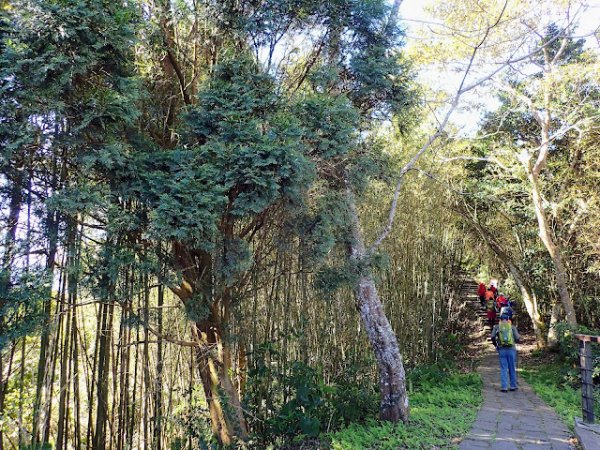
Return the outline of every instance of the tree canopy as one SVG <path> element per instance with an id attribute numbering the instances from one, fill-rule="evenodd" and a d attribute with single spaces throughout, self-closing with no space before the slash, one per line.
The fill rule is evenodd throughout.
<path id="1" fill-rule="evenodd" d="M 209 448 L 214 447 L 265 448 L 294 439 L 309 440 L 369 418 L 408 423 L 413 379 L 426 364 L 457 359 L 466 332 L 458 297 L 465 278 L 500 278 L 504 291 L 519 299 L 520 321 L 534 332 L 539 347 L 556 344 L 561 320 L 572 326 L 600 327 L 597 299 L 600 272 L 598 123 L 600 66 L 597 49 L 576 28 L 587 7 L 583 2 L 435 1 L 427 8 L 434 19 L 421 28 L 404 29 L 401 1 L 367 0 L 193 1 L 7 0 L 0 2 L 0 177 L 2 260 L 0 271 L 0 416 L 0 448 Z M 460 131 L 464 111 L 476 112 L 482 120 Z"/>

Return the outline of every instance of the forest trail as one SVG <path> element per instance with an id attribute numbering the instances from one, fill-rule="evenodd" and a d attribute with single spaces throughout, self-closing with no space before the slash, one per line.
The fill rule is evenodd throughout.
<path id="1" fill-rule="evenodd" d="M 489 339 L 489 328 L 486 327 L 479 339 L 473 342 L 482 357 L 477 370 L 482 377 L 484 401 L 471 430 L 459 446 L 459 450 L 573 450 L 569 440 L 570 434 L 567 427 L 553 410 L 533 392 L 532 388 L 520 378 L 518 379 L 519 391 L 504 393 L 500 391 L 498 357 Z M 462 291 L 464 302 L 479 313 L 480 309 L 473 285 L 469 283 Z"/>
<path id="2" fill-rule="evenodd" d="M 469 434 L 458 447 L 462 450 L 568 450 L 573 449 L 569 442 L 570 434 L 566 426 L 552 409 L 535 394 L 530 386 L 519 378 L 519 391 L 506 393 L 500 392 L 497 354 L 490 349 L 483 358 L 477 371 L 482 375 L 484 402 Z"/>

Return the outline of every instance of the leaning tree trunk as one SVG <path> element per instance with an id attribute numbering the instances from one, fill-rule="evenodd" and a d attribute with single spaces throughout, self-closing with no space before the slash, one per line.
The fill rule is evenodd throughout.
<path id="1" fill-rule="evenodd" d="M 361 268 L 367 257 L 359 219 L 352 194 L 348 190 L 348 200 L 352 233 L 352 241 L 349 247 L 350 257 L 359 268 L 360 272 L 356 288 L 356 296 L 357 308 L 363 322 L 377 362 L 379 376 L 380 398 L 380 419 L 395 422 L 401 420 L 405 423 L 409 417 L 409 402 L 406 390 L 406 381 L 405 372 L 399 347 L 396 336 L 386 316 L 376 288 L 372 272 L 367 266 Z"/>
<path id="2" fill-rule="evenodd" d="M 577 325 L 576 314 L 573 302 L 568 289 L 567 278 L 567 271 L 562 258 L 561 250 L 556 242 L 544 209 L 542 196 L 539 184 L 539 176 L 546 167 L 550 151 L 550 143 L 552 139 L 550 133 L 552 118 L 550 108 L 552 93 L 546 85 L 543 91 L 543 99 L 544 109 L 536 110 L 530 102 L 530 109 L 533 116 L 540 127 L 540 143 L 535 164 L 531 162 L 532 153 L 525 151 L 519 156 L 527 175 L 530 184 L 532 201 L 538 224 L 538 234 L 549 254 L 554 265 L 558 294 L 565 312 L 567 322 L 571 325 Z M 544 49 L 545 64 L 544 69 L 544 79 L 550 75 L 559 55 L 551 59 L 546 49 Z M 564 51 L 564 45 L 559 52 Z"/>
<path id="3" fill-rule="evenodd" d="M 553 262 L 555 269 L 556 280 L 559 297 L 565 312 L 567 322 L 571 325 L 577 325 L 575 309 L 567 285 L 567 271 L 564 265 L 560 250 L 554 241 L 551 228 L 548 222 L 545 211 L 543 208 L 543 202 L 539 189 L 537 177 L 531 171 L 528 175 L 530 181 L 532 193 L 532 198 L 539 229 L 539 235 Z"/>

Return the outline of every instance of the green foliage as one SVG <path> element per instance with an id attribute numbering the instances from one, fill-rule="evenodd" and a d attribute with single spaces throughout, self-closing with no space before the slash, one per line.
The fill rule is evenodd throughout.
<path id="1" fill-rule="evenodd" d="M 189 150 L 182 149 L 178 151 L 169 151 L 153 152 L 140 157 L 141 183 L 144 188 L 140 190 L 140 195 L 151 209 L 148 216 L 150 235 L 158 239 L 170 239 L 188 242 L 198 248 L 209 250 L 213 248 L 218 219 L 227 202 L 225 188 L 219 181 L 220 174 L 217 168 L 201 155 Z"/>
<path id="2" fill-rule="evenodd" d="M 303 96 L 293 107 L 293 111 L 303 127 L 302 139 L 307 146 L 312 157 L 328 159 L 344 155 L 353 150 L 356 144 L 358 122 L 359 118 L 358 113 L 345 96 L 341 95 L 337 96 L 323 94 L 317 91 Z"/>
<path id="3" fill-rule="evenodd" d="M 340 192 L 323 188 L 324 192 L 316 198 L 313 204 L 297 210 L 295 214 L 291 214 L 284 225 L 285 229 L 299 237 L 302 243 L 300 250 L 302 258 L 305 264 L 319 267 L 327 258 L 339 243 L 344 241 L 348 233 L 348 207 L 346 197 Z"/>
<path id="4" fill-rule="evenodd" d="M 315 275 L 315 279 L 314 283 L 316 288 L 324 294 L 331 294 L 337 290 L 344 287 L 351 288 L 357 279 L 356 271 L 349 265 L 342 266 L 322 266 Z"/>
<path id="5" fill-rule="evenodd" d="M 201 386 L 198 385 L 185 395 L 190 401 L 180 405 L 176 408 L 174 417 L 170 418 L 163 418 L 167 421 L 172 421 L 178 425 L 183 430 L 185 438 L 181 439 L 174 439 L 171 445 L 172 450 L 188 448 L 187 443 L 189 441 L 193 442 L 193 447 L 204 450 L 215 450 L 219 448 L 212 433 L 208 413 Z"/>
<path id="6" fill-rule="evenodd" d="M 251 256 L 247 243 L 231 237 L 233 223 L 255 218 L 277 203 L 302 204 L 301 195 L 313 177 L 313 166 L 304 155 L 305 147 L 301 140 L 302 130 L 296 118 L 287 111 L 285 101 L 276 95 L 274 80 L 266 74 L 246 55 L 233 55 L 217 66 L 212 75 L 198 95 L 198 104 L 188 109 L 185 120 L 183 145 L 176 150 L 162 151 L 151 151 L 139 157 L 140 187 L 133 186 L 149 208 L 149 230 L 155 239 L 177 240 L 206 251 L 220 250 L 218 270 L 227 284 L 232 285 L 237 277 L 249 267 Z M 228 240 L 220 246 L 223 237 Z"/>
<path id="7" fill-rule="evenodd" d="M 437 367 L 414 370 L 411 378 L 414 390 L 411 396 L 411 418 L 408 424 L 380 422 L 371 419 L 364 424 L 355 423 L 340 431 L 328 435 L 333 450 L 361 450 L 366 449 L 389 450 L 401 448 L 452 448 L 451 440 L 466 435 L 476 416 L 478 408 L 482 401 L 481 389 L 482 383 L 479 375 L 452 373 Z"/>
<path id="8" fill-rule="evenodd" d="M 407 62 L 402 59 L 397 51 L 400 45 L 401 32 L 394 21 L 389 21 L 389 6 L 383 1 L 350 2 L 351 14 L 348 20 L 348 39 L 345 43 L 350 49 L 351 57 L 344 71 L 350 79 L 348 84 L 350 88 L 348 94 L 354 105 L 364 112 L 370 113 L 375 116 L 388 116 L 392 114 L 406 114 L 414 103 L 414 93 L 411 89 L 411 78 Z"/>
<path id="9" fill-rule="evenodd" d="M 19 338 L 33 333 L 40 330 L 44 322 L 45 317 L 44 310 L 44 303 L 49 293 L 50 281 L 45 273 L 31 272 L 12 273 L 5 271 L 0 271 L 0 300 L 1 304 L 0 315 L 3 319 L 0 337 L 0 350 Z"/>
<path id="10" fill-rule="evenodd" d="M 283 198 L 293 201 L 299 201 L 298 194 L 310 178 L 311 165 L 304 156 L 300 142 L 301 131 L 295 118 L 286 113 L 280 100 L 275 94 L 273 79 L 261 72 L 253 61 L 241 56 L 224 62 L 216 68 L 210 83 L 199 95 L 199 105 L 189 111 L 187 119 L 193 138 L 202 145 L 192 148 L 198 160 L 207 162 L 214 170 L 214 182 L 225 190 L 228 196 L 229 204 L 227 213 L 235 217 L 242 217 L 260 213 L 273 203 Z"/>
<path id="11" fill-rule="evenodd" d="M 62 220 L 94 215 L 94 222 L 108 221 L 107 230 L 131 231 L 137 222 L 117 213 L 118 195 L 113 188 L 118 175 L 122 177 L 129 158 L 129 146 L 123 142 L 123 133 L 137 118 L 137 81 L 133 75 L 132 44 L 135 38 L 134 22 L 137 12 L 129 3 L 93 2 L 78 0 L 50 1 L 28 1 L 15 0 L 8 2 L 7 31 L 2 36 L 0 60 L 0 143 L 0 164 L 2 168 L 11 167 L 11 172 L 2 171 L 13 185 L 19 185 L 18 172 L 28 170 L 33 193 L 32 210 L 44 224 L 39 244 L 46 249 L 49 241 L 59 241 L 64 238 Z M 19 310 L 26 309 L 28 327 L 32 328 L 37 321 L 37 306 L 32 310 L 25 307 L 25 302 L 20 302 Z M 29 298 L 29 306 L 41 299 L 34 293 L 28 292 L 29 281 L 20 280 L 19 286 Z M 101 273 L 116 280 L 118 268 L 102 267 Z M 61 223 L 57 234 L 49 222 Z M 48 285 L 45 292 L 45 302 L 51 297 Z"/>
<path id="12" fill-rule="evenodd" d="M 448 361 L 443 360 L 435 364 L 417 366 L 408 372 L 407 379 L 412 391 L 413 387 L 419 390 L 426 389 L 429 387 L 439 385 L 444 383 L 444 381 L 456 371 L 456 367 Z"/>
<path id="13" fill-rule="evenodd" d="M 269 424 L 256 442 L 258 446 L 270 443 L 273 448 L 278 448 L 286 442 L 302 442 L 311 437 L 318 437 L 323 442 L 319 448 L 330 448 L 339 450 L 417 448 L 447 448 L 452 439 L 465 435 L 470 428 L 482 399 L 481 391 L 482 385 L 479 375 L 457 373 L 450 363 L 414 368 L 407 377 L 411 393 L 411 418 L 408 424 L 395 424 L 377 421 L 378 401 L 372 380 L 360 382 L 360 371 L 358 367 L 350 367 L 338 378 L 326 384 L 318 371 L 297 361 L 292 363 L 288 374 L 277 374 L 271 370 L 279 352 L 271 345 L 263 345 L 254 357 L 254 366 L 250 372 L 249 391 L 265 392 L 259 390 L 268 380 L 273 382 L 276 391 L 270 392 L 269 399 L 283 398 L 283 402 L 267 403 L 267 410 L 271 415 L 257 417 Z M 251 398 L 247 398 L 247 403 L 253 413 L 250 418 L 258 419 L 254 413 L 262 411 Z M 365 382 L 372 388 L 366 389 Z"/>
<path id="14" fill-rule="evenodd" d="M 299 434 L 311 437 L 317 436 L 325 425 L 322 420 L 326 418 L 324 413 L 327 409 L 324 400 L 325 394 L 328 390 L 320 378 L 317 371 L 299 362 L 294 362 L 289 374 L 282 379 L 282 387 L 292 395 L 291 399 L 286 402 L 270 422 L 272 431 L 275 435 L 292 436 Z"/>
<path id="15" fill-rule="evenodd" d="M 32 114 L 37 115 L 37 125 L 53 126 L 68 110 L 70 118 L 76 121 L 68 125 L 71 137 L 91 128 L 105 130 L 137 115 L 131 96 L 135 88 L 127 74 L 128 60 L 127 55 L 133 35 L 132 19 L 135 11 L 124 5 L 77 0 L 71 0 L 63 2 L 12 1 L 12 6 L 18 13 L 11 16 L 12 20 L 10 32 L 6 34 L 1 55 L 1 77 L 3 84 L 0 95 L 10 95 L 16 102 L 2 102 L 4 118 L 11 117 L 25 124 Z M 85 84 L 78 83 L 84 79 L 89 82 Z"/>
<path id="16" fill-rule="evenodd" d="M 345 264 L 341 263 L 330 265 L 323 265 L 316 271 L 314 279 L 314 285 L 316 289 L 326 296 L 333 294 L 336 290 L 344 288 L 353 289 L 361 274 L 367 271 L 380 271 L 390 266 L 389 255 L 379 252 L 363 259 L 357 264 L 353 261 L 343 260 Z"/>
<path id="17" fill-rule="evenodd" d="M 283 357 L 273 344 L 263 344 L 254 352 L 252 368 L 249 372 L 247 395 L 245 401 L 252 413 L 249 417 L 250 422 L 258 420 L 265 425 L 259 436 L 254 437 L 258 443 L 282 443 L 291 440 L 299 441 L 308 438 L 316 438 L 323 432 L 370 417 L 374 417 L 379 409 L 376 392 L 370 381 L 366 384 L 359 382 L 362 378 L 358 367 L 350 366 L 338 378 L 326 383 L 320 370 L 309 366 L 299 361 L 289 362 L 289 369 L 284 372 L 274 371 L 276 359 Z M 260 404 L 267 400 L 267 409 L 263 409 Z M 270 385 L 272 389 L 267 393 L 264 388 Z"/>
<path id="18" fill-rule="evenodd" d="M 35 397 L 36 369 L 35 365 L 30 363 L 27 353 L 31 348 L 35 348 L 37 337 L 30 338 L 25 337 L 19 341 L 11 351 L 14 352 L 13 367 L 20 372 L 18 376 L 9 376 L 4 387 L 3 413 L 5 417 L 22 417 L 23 423 L 27 423 L 32 419 L 33 411 L 31 406 L 34 402 Z M 38 443 L 36 446 L 32 445 L 28 445 L 18 446 L 19 450 L 53 450 L 53 445 Z M 21 367 L 23 354 L 21 350 L 25 348 L 25 356 L 24 367 Z M 4 423 L 4 430 L 9 429 Z"/>
<path id="19" fill-rule="evenodd" d="M 551 23 L 546 28 L 544 36 L 541 43 L 547 46 L 548 57 L 551 59 L 555 58 L 557 53 L 561 50 L 561 56 L 559 60 L 559 64 L 563 65 L 571 63 L 578 62 L 582 56 L 585 43 L 585 39 L 581 38 L 576 40 L 574 39 L 569 39 L 566 43 L 565 48 L 561 49 L 563 42 L 561 38 L 568 34 L 568 30 L 562 29 L 555 23 Z M 538 64 L 543 65 L 544 61 L 541 54 L 535 59 Z"/>
<path id="20" fill-rule="evenodd" d="M 247 242 L 242 239 L 236 238 L 225 238 L 218 250 L 214 270 L 216 275 L 222 280 L 224 285 L 228 287 L 233 287 L 250 268 L 252 263 L 252 254 Z"/>

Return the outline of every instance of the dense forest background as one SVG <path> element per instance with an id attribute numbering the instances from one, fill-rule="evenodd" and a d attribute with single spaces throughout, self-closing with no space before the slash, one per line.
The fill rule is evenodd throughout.
<path id="1" fill-rule="evenodd" d="M 554 346 L 562 333 L 600 326 L 600 127 L 600 68 L 594 34 L 578 30 L 579 19 L 598 11 L 579 2 L 436 1 L 429 8 L 433 21 L 411 29 L 417 43 L 408 47 L 399 1 L 227 0 L 5 0 L 0 3 L 0 181 L 2 241 L 0 283 L 0 448 L 203 448 L 211 443 L 264 447 L 300 436 L 306 438 L 381 414 L 382 419 L 406 421 L 411 387 L 404 374 L 427 364 L 464 358 L 462 308 L 456 293 L 464 278 L 500 279 L 501 289 L 516 298 L 520 328 L 531 330 L 540 347 Z M 485 111 L 465 129 L 451 115 L 467 111 Z"/>

